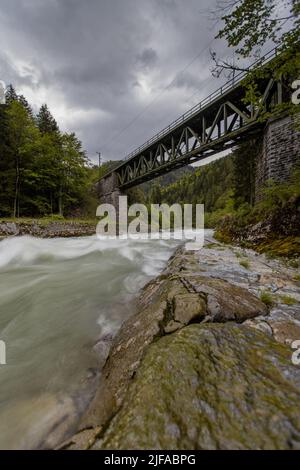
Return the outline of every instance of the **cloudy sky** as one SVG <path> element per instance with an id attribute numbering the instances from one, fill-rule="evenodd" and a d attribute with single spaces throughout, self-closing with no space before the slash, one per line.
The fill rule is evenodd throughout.
<path id="1" fill-rule="evenodd" d="M 219 86 L 223 80 L 212 78 L 211 71 L 210 49 L 216 50 L 223 56 L 231 54 L 221 41 L 213 40 L 219 25 L 214 22 L 210 13 L 216 0 L 9 0 L 0 2 L 0 77 L 6 84 L 13 83 L 19 93 L 23 93 L 36 110 L 46 101 L 62 130 L 75 131 L 82 140 L 90 158 L 95 158 L 95 151 L 101 151 L 105 159 L 118 159 L 123 157 Z"/>

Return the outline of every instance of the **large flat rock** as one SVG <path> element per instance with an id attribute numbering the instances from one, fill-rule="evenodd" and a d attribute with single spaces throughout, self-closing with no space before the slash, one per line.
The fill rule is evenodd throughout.
<path id="1" fill-rule="evenodd" d="M 162 274 L 145 286 L 140 295 L 138 313 L 125 322 L 113 342 L 96 395 L 82 421 L 78 432 L 63 447 L 70 449 L 152 449 L 281 449 L 300 448 L 299 408 L 300 388 L 300 368 L 292 364 L 292 341 L 299 338 L 300 318 L 299 301 L 300 295 L 297 269 L 276 260 L 269 260 L 253 251 L 223 246 L 213 240 L 198 252 L 188 252 L 181 248 L 173 256 Z M 261 292 L 266 292 L 272 297 L 272 304 L 267 306 L 260 300 Z"/>
<path id="2" fill-rule="evenodd" d="M 218 279 L 206 279 L 195 275 L 187 282 L 183 276 L 175 273 L 171 275 L 163 275 L 152 281 L 144 288 L 140 301 L 141 311 L 127 320 L 114 340 L 108 359 L 104 367 L 99 388 L 95 397 L 82 421 L 82 429 L 92 426 L 103 426 L 111 416 L 116 413 L 121 406 L 129 384 L 139 366 L 141 359 L 149 345 L 159 338 L 182 328 L 192 323 L 210 322 L 236 320 L 240 321 L 253 318 L 257 315 L 262 316 L 267 312 L 264 304 L 252 294 L 242 288 Z"/>
<path id="3" fill-rule="evenodd" d="M 242 325 L 228 324 L 195 324 L 187 327 L 171 335 L 162 338 L 150 346 L 131 384 L 121 409 L 112 420 L 103 437 L 96 440 L 93 449 L 300 449 L 300 443 L 300 369 L 291 363 L 291 354 L 289 348 L 276 342 L 262 333 Z"/>

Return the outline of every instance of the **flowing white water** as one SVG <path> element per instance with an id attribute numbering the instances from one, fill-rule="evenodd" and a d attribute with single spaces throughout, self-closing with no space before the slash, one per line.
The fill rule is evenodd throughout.
<path id="1" fill-rule="evenodd" d="M 62 435 L 73 426 L 86 406 L 95 387 L 100 360 L 93 347 L 99 337 L 113 335 L 133 309 L 132 301 L 142 286 L 161 271 L 179 241 L 139 240 L 99 240 L 93 237 L 73 239 L 39 239 L 28 237 L 6 239 L 0 242 L 0 339 L 6 343 L 6 365 L 0 365 L 0 449 L 44 447 L 46 438 L 47 445 L 55 445 L 57 437 L 49 438 L 53 434 Z"/>

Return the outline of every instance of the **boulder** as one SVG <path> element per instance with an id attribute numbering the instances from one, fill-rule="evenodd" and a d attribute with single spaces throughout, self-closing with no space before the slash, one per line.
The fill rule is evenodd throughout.
<path id="1" fill-rule="evenodd" d="M 246 326 L 228 323 L 224 324 L 195 324 L 160 339 L 150 346 L 130 386 L 122 407 L 110 423 L 107 429 L 91 448 L 95 449 L 180 449 L 184 450 L 209 449 L 300 449 L 300 368 L 292 365 L 290 348 L 276 342 L 267 335 Z"/>
<path id="2" fill-rule="evenodd" d="M 175 274 L 167 276 L 163 274 L 147 285 L 144 289 L 140 299 L 141 311 L 131 317 L 124 323 L 112 344 L 111 350 L 103 370 L 100 384 L 95 397 L 81 423 L 81 430 L 94 426 L 102 426 L 121 408 L 129 384 L 138 369 L 142 358 L 147 348 L 159 338 L 183 328 L 192 323 L 225 321 L 236 320 L 240 321 L 266 313 L 266 307 L 260 300 L 246 290 L 222 280 L 193 276 L 188 279 Z"/>

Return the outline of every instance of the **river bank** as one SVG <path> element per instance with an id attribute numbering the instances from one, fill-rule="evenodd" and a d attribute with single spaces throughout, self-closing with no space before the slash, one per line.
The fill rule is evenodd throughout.
<path id="1" fill-rule="evenodd" d="M 216 234 L 217 240 L 224 243 L 238 245 L 243 248 L 251 248 L 260 253 L 266 253 L 268 256 L 288 258 L 298 258 L 300 255 L 300 237 L 295 235 L 299 232 L 299 213 L 297 225 L 291 222 L 286 233 L 279 234 L 278 229 L 273 227 L 268 220 L 242 229 L 237 227 L 237 224 L 232 222 L 230 217 L 225 217 L 219 225 Z M 79 219 L 65 220 L 54 220 L 50 218 L 40 219 L 0 220 L 0 240 L 8 237 L 25 236 L 30 236 L 40 238 L 68 238 L 92 236 L 96 233 L 97 220 L 83 220 Z M 293 233 L 290 228 L 291 224 L 293 227 Z"/>
<path id="2" fill-rule="evenodd" d="M 99 240 L 94 237 L 43 239 L 30 237 L 8 237 L 0 243 L 0 337 L 7 345 L 8 365 L 1 368 L 0 448 L 172 448 L 176 449 L 203 448 L 296 448 L 299 444 L 299 407 L 300 367 L 292 364 L 292 342 L 300 338 L 300 290 L 299 261 L 269 259 L 253 251 L 217 242 L 210 231 L 206 231 L 206 245 L 200 252 L 188 252 L 178 248 L 178 242 L 158 240 L 141 241 Z"/>
<path id="3" fill-rule="evenodd" d="M 163 272 L 143 288 L 139 299 L 138 312 L 125 321 L 113 342 L 103 369 L 97 392 L 82 420 L 77 433 L 59 448 L 67 449 L 300 449 L 300 367 L 292 363 L 292 343 L 300 338 L 300 286 L 299 269 L 279 260 L 269 259 L 251 250 L 225 245 L 208 236 L 205 247 L 198 252 L 187 252 L 182 248 L 176 251 Z"/>
<path id="4" fill-rule="evenodd" d="M 99 377 L 112 341 L 124 320 L 133 314 L 135 301 L 142 287 L 161 272 L 179 242 L 156 240 L 99 240 L 96 236 L 75 238 L 40 238 L 28 236 L 7 237 L 0 242 L 0 339 L 6 346 L 6 365 L 0 365 L 0 449 L 22 449 L 53 448 L 77 430 L 80 419 L 96 392 Z"/>
<path id="5" fill-rule="evenodd" d="M 264 253 L 270 257 L 295 258 L 300 257 L 300 197 L 292 199 L 281 207 L 274 207 L 270 206 L 267 213 L 255 214 L 255 207 L 252 215 L 228 215 L 221 218 L 217 225 L 216 233 L 216 237 L 219 241 L 227 243 L 241 246 L 245 248 L 251 248 L 260 253 Z"/>
<path id="6" fill-rule="evenodd" d="M 0 219 L 0 239 L 2 238 L 16 236 L 22 236 L 27 235 L 40 238 L 55 238 L 59 237 L 68 238 L 94 235 L 96 232 L 96 221 L 84 221 L 79 219 L 69 220 L 33 219 L 26 219 L 10 221 Z"/>

